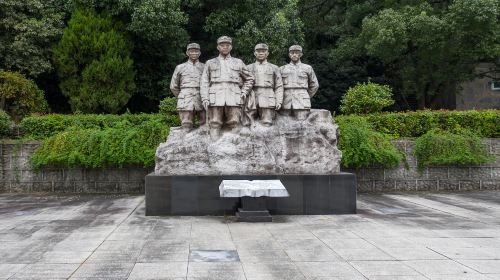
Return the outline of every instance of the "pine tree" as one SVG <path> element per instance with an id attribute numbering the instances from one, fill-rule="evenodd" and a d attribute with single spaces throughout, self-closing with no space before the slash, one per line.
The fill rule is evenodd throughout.
<path id="1" fill-rule="evenodd" d="M 61 82 L 60 87 L 64 95 L 68 97 L 73 112 L 98 113 L 104 112 L 109 113 L 115 113 L 122 109 L 131 97 L 135 87 L 134 80 L 135 74 L 131 57 L 133 46 L 129 39 L 124 35 L 122 25 L 117 22 L 113 22 L 110 16 L 103 14 L 97 14 L 95 10 L 90 8 L 79 8 L 74 12 L 60 41 L 54 49 L 54 59 Z"/>

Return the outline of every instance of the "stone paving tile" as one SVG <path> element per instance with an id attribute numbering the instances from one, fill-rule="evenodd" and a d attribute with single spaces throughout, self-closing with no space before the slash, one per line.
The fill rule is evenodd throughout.
<path id="1" fill-rule="evenodd" d="M 291 261 L 290 257 L 289 257 L 285 251 L 281 249 L 275 250 L 249 250 L 240 249 L 238 252 L 241 262 L 245 263 L 250 262 L 284 262 Z"/>
<path id="2" fill-rule="evenodd" d="M 417 271 L 410 267 L 399 261 L 351 261 L 350 263 L 358 270 L 364 275 L 368 277 L 373 276 L 386 276 L 397 275 L 401 276 L 410 275 L 421 275 Z"/>
<path id="3" fill-rule="evenodd" d="M 290 280 L 299 280 L 306 279 L 305 277 L 295 265 L 294 263 L 290 262 L 275 262 L 271 263 L 243 263 L 243 267 L 245 274 L 247 280 L 279 280 L 283 279 Z"/>
<path id="4" fill-rule="evenodd" d="M 135 263 L 141 251 L 106 251 L 97 249 L 99 250 L 93 252 L 90 256 L 86 261 L 86 263 L 123 263 L 121 262 L 128 263 Z"/>
<path id="5" fill-rule="evenodd" d="M 42 263 L 63 264 L 67 264 L 74 263 L 79 264 L 84 262 L 93 252 L 69 251 L 48 251 L 43 254 L 41 258 L 38 262 Z"/>
<path id="6" fill-rule="evenodd" d="M 288 250 L 321 250 L 325 249 L 330 250 L 330 249 L 325 243 L 320 240 L 315 238 L 316 239 L 292 239 L 278 240 L 278 242 L 282 248 L 286 248 Z"/>
<path id="7" fill-rule="evenodd" d="M 360 238 L 356 239 L 320 239 L 333 250 L 342 249 L 367 249 L 376 248 L 374 245 L 363 239 Z"/>
<path id="8" fill-rule="evenodd" d="M 187 275 L 187 262 L 168 262 L 164 263 L 136 263 L 131 272 L 128 279 L 133 280 L 142 280 L 146 279 L 150 280 L 157 279 L 184 279 Z"/>
<path id="9" fill-rule="evenodd" d="M 430 248 L 435 251 L 451 259 L 459 260 L 464 259 L 475 260 L 473 259 L 481 260 L 496 259 L 500 259 L 500 250 L 496 248 Z"/>
<path id="10" fill-rule="evenodd" d="M 435 280 L 491 280 L 493 279 L 488 276 L 490 275 L 473 274 L 469 275 L 465 274 L 466 275 L 434 275 L 428 276 L 428 279 Z"/>
<path id="11" fill-rule="evenodd" d="M 500 274 L 500 260 L 459 260 L 460 263 L 477 271 L 481 273 L 490 274 Z"/>
<path id="12" fill-rule="evenodd" d="M 427 248 L 383 248 L 384 252 L 393 257 L 397 260 L 433 260 L 446 259 L 446 256 L 444 256 L 438 252 Z"/>
<path id="13" fill-rule="evenodd" d="M 450 260 L 415 260 L 411 261 L 403 261 L 404 264 L 427 276 L 436 275 L 450 275 L 477 274 L 477 272 L 457 262 Z"/>
<path id="14" fill-rule="evenodd" d="M 234 280 L 241 280 L 245 279 L 243 268 L 241 263 L 229 263 L 225 262 L 223 263 L 209 262 L 205 263 L 201 262 L 192 262 L 188 264 L 188 268 L 187 279 L 207 279 Z"/>
<path id="15" fill-rule="evenodd" d="M 205 239 L 192 239 L 190 242 L 190 249 L 193 250 L 236 250 L 236 246 L 234 242 L 229 240 Z"/>
<path id="16" fill-rule="evenodd" d="M 30 264 L 26 266 L 14 274 L 10 279 L 66 279 L 78 268 L 79 264 L 46 264 L 36 263 L 34 264 Z"/>
<path id="17" fill-rule="evenodd" d="M 343 259 L 337 254 L 331 250 L 324 248 L 326 249 L 306 250 L 285 250 L 286 254 L 289 256 L 292 261 L 299 262 L 321 262 L 319 261 L 328 262 L 343 261 Z"/>
<path id="18" fill-rule="evenodd" d="M 246 240 L 235 240 L 234 242 L 238 250 L 281 250 L 284 248 L 283 247 L 280 242 L 273 240 L 265 239 L 267 240 L 255 239 L 250 239 Z"/>
<path id="19" fill-rule="evenodd" d="M 71 279 L 124 279 L 128 277 L 140 279 L 305 279 L 477 279 L 500 279 L 500 203 L 500 192 L 469 192 L 463 193 L 367 195 L 362 193 L 358 198 L 359 215 L 275 216 L 275 222 L 258 224 L 236 223 L 232 217 L 145 217 L 143 196 L 66 196 L 0 195 L 0 241 L 2 245 L 0 252 L 0 279 L 13 276 L 28 279 L 40 279 L 45 275 L 35 276 L 33 272 L 43 266 L 47 267 L 47 273 L 56 273 L 48 278 L 65 279 L 68 275 L 59 274 L 54 265 L 82 265 L 73 275 Z M 233 262 L 230 268 L 221 263 L 188 263 L 189 250 L 237 250 L 241 262 Z M 185 274 L 167 274 L 183 267 Z M 173 269 L 165 269 L 164 263 L 172 265 Z M 34 270 L 25 272 L 30 265 Z"/>
<path id="20" fill-rule="evenodd" d="M 294 262 L 300 270 L 307 278 L 320 277 L 343 277 L 351 279 L 364 279 L 363 275 L 346 262 Z"/>
<path id="21" fill-rule="evenodd" d="M 0 279 L 6 279 L 10 277 L 28 265 L 26 264 L 0 264 Z"/>
<path id="22" fill-rule="evenodd" d="M 99 250 L 108 251 L 141 251 L 144 246 L 146 242 L 146 240 L 122 240 L 118 241 L 114 240 L 105 240 L 98 248 Z"/>
<path id="23" fill-rule="evenodd" d="M 394 260 L 396 259 L 385 252 L 377 248 L 369 248 L 367 249 L 336 249 L 334 250 L 339 256 L 345 260 L 351 261 L 356 260 Z"/>
<path id="24" fill-rule="evenodd" d="M 371 276 L 367 279 L 372 280 L 428 280 L 429 278 L 419 275 L 395 275 L 385 276 L 381 275 L 383 276 Z"/>
<path id="25" fill-rule="evenodd" d="M 78 269 L 72 276 L 71 279 L 76 278 L 98 278 L 102 279 L 106 278 L 111 279 L 115 278 L 124 279 L 128 277 L 134 266 L 134 263 L 83 263 Z"/>

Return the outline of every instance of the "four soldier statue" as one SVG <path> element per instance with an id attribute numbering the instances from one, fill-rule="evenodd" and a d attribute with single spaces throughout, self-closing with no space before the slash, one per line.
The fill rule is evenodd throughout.
<path id="1" fill-rule="evenodd" d="M 302 52 L 302 46 L 294 45 L 289 48 L 290 63 L 280 67 L 268 62 L 269 49 L 266 44 L 256 44 L 254 51 L 256 62 L 246 66 L 241 59 L 231 57 L 232 39 L 226 36 L 221 36 L 217 41 L 218 57 L 209 60 L 204 64 L 199 62 L 200 46 L 194 42 L 187 46 L 186 56 L 190 57 L 188 61 L 176 67 L 171 80 L 170 88 L 173 94 L 178 98 L 177 107 L 183 129 L 192 129 L 195 116 L 199 115 L 200 126 L 207 122 L 210 128 L 210 133 L 213 138 L 217 138 L 223 126 L 233 130 L 242 124 L 246 125 L 253 122 L 257 115 L 263 126 L 271 126 L 277 110 L 282 115 L 293 116 L 300 120 L 306 119 L 311 106 L 310 98 L 314 96 L 319 87 L 317 79 L 311 66 L 301 62 Z"/>

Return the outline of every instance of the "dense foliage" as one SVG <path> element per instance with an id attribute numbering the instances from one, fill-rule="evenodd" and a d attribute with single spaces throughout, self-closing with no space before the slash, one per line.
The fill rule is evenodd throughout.
<path id="1" fill-rule="evenodd" d="M 20 125 L 21 129 L 24 133 L 26 138 L 33 139 L 44 139 L 55 135 L 66 130 L 71 127 L 75 127 L 81 129 L 93 129 L 97 130 L 111 128 L 115 128 L 124 122 L 129 124 L 133 127 L 139 126 L 145 123 L 152 122 L 159 122 L 168 127 L 173 126 L 179 126 L 180 122 L 177 116 L 169 116 L 162 114 L 134 114 L 112 115 L 83 114 L 79 115 L 72 115 L 50 114 L 51 115 L 26 117 L 21 121 Z"/>
<path id="2" fill-rule="evenodd" d="M 337 63 L 350 65 L 354 61 L 362 60 L 366 66 L 373 59 L 380 63 L 382 70 L 377 76 L 390 81 L 391 86 L 401 94 L 402 104 L 410 99 L 416 99 L 418 108 L 439 108 L 445 105 L 443 100 L 446 95 L 456 93 L 460 83 L 488 73 L 475 73 L 475 66 L 481 62 L 489 62 L 500 66 L 498 59 L 500 52 L 500 0 L 480 0 L 426 1 L 422 0 L 400 1 L 381 1 L 365 0 L 363 1 L 340 1 L 346 3 L 344 17 L 340 17 L 345 21 L 354 20 L 354 24 L 349 24 L 353 29 L 342 31 L 343 27 L 332 28 L 340 31 L 338 43 L 332 47 L 333 58 Z M 348 2 L 359 2 L 350 7 Z M 332 12 L 339 11 L 332 7 Z"/>
<path id="3" fill-rule="evenodd" d="M 432 111 L 422 111 L 398 113 L 384 113 L 367 115 L 366 118 L 376 131 L 388 134 L 398 138 L 414 138 L 422 135 L 433 129 L 437 128 L 447 130 L 452 130 L 461 128 L 470 130 L 476 133 L 482 137 L 487 137 L 496 138 L 500 137 L 500 110 L 484 110 L 478 111 L 474 110 L 466 111 Z M 337 117 L 342 119 L 342 116 Z"/>
<path id="4" fill-rule="evenodd" d="M 65 1 L 57 0 L 25 0 L 21 1 L 17 0 L 0 0 L 0 69 L 20 72 L 25 75 L 31 78 L 35 78 L 42 74 L 49 72 L 54 68 L 51 62 L 51 48 L 53 43 L 57 42 L 62 33 L 64 26 L 64 20 L 65 10 L 64 5 Z"/>
<path id="5" fill-rule="evenodd" d="M 2 136 L 9 135 L 13 123 L 12 122 L 9 115 L 2 110 L 0 108 L 0 136 Z"/>
<path id="6" fill-rule="evenodd" d="M 130 56 L 132 48 L 131 43 L 121 31 L 122 27 L 119 23 L 115 22 L 109 16 L 97 14 L 92 8 L 77 9 L 73 14 L 61 39 L 54 50 L 54 58 L 61 81 L 60 87 L 64 95 L 68 97 L 73 112 L 99 112 L 116 113 L 128 102 L 135 88 L 133 62 Z"/>
<path id="7" fill-rule="evenodd" d="M 113 127 L 109 127 L 102 129 L 82 129 L 78 127 L 71 128 L 47 139 L 43 143 L 37 150 L 33 156 L 32 161 L 35 168 L 50 165 L 74 167 L 73 166 L 92 168 L 111 166 L 138 165 L 149 167 L 154 165 L 154 155 L 157 146 L 166 139 L 169 129 L 160 119 L 152 119 L 137 126 L 125 121 L 118 122 Z"/>
<path id="8" fill-rule="evenodd" d="M 313 65 L 321 87 L 320 92 L 312 99 L 313 107 L 337 110 L 342 96 L 349 88 L 370 78 L 374 82 L 391 86 L 396 102 L 393 109 L 438 108 L 455 108 L 448 98 L 459 92 L 460 83 L 476 77 L 493 76 L 500 69 L 500 0 L 393 0 L 389 1 L 369 0 L 267 0 L 220 1 L 208 0 L 119 0 L 107 1 L 85 0 L 0 0 L 0 69 L 19 72 L 34 80 L 45 93 L 51 107 L 55 112 L 69 112 L 69 100 L 60 93 L 65 90 L 64 78 L 59 78 L 54 71 L 57 59 L 51 61 L 52 54 L 70 20 L 81 10 L 95 9 L 97 15 L 112 21 L 112 25 L 130 44 L 123 48 L 132 61 L 134 88 L 129 88 L 128 95 L 132 95 L 125 106 L 133 112 L 156 112 L 160 101 L 170 95 L 168 84 L 175 65 L 185 61 L 185 45 L 190 42 L 199 42 L 202 48 L 202 62 L 217 55 L 215 39 L 223 34 L 234 37 L 233 54 L 248 63 L 253 61 L 253 47 L 258 41 L 270 44 L 270 61 L 281 66 L 288 61 L 287 48 L 295 42 L 304 46 L 303 62 Z M 89 77 L 94 85 L 90 90 L 111 94 L 107 84 L 98 79 L 100 71 L 96 71 Z M 492 64 L 491 70 L 476 73 L 475 66 L 483 62 Z M 89 28 L 95 35 L 104 31 L 89 23 Z M 103 108 L 97 108 L 80 111 L 101 112 Z"/>
<path id="9" fill-rule="evenodd" d="M 343 114 L 367 114 L 381 112 L 385 108 L 394 104 L 394 100 L 392 98 L 392 91 L 390 87 L 385 85 L 380 85 L 369 81 L 366 83 L 359 84 L 349 89 L 342 99 L 340 109 Z"/>
<path id="10" fill-rule="evenodd" d="M 494 156 L 490 156 L 478 136 L 469 130 L 462 129 L 458 129 L 454 131 L 450 131 L 439 129 L 433 129 L 416 139 L 414 151 L 418 163 L 418 167 L 421 168 L 432 165 L 477 165 L 489 162 L 495 160 Z"/>
<path id="11" fill-rule="evenodd" d="M 369 123 L 362 117 L 352 115 L 336 119 L 340 129 L 341 133 L 339 141 L 339 148 L 342 152 L 342 159 L 341 163 L 343 167 L 354 168 L 367 167 L 377 165 L 388 167 L 395 167 L 403 160 L 403 154 L 396 149 L 390 142 L 391 139 L 385 134 L 374 131 Z"/>
<path id="12" fill-rule="evenodd" d="M 49 109 L 43 93 L 32 80 L 27 79 L 21 74 L 16 72 L 0 71 L 0 109 L 5 111 L 11 115 L 15 119 L 29 114 L 33 112 L 45 112 Z"/>
<path id="13" fill-rule="evenodd" d="M 166 97 L 160 102 L 159 109 L 159 113 L 162 114 L 173 116 L 177 115 L 177 99 L 174 97 Z"/>

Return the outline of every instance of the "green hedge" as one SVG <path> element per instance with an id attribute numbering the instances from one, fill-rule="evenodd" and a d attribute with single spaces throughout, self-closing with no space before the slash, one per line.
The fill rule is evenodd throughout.
<path id="1" fill-rule="evenodd" d="M 369 123 L 362 117 L 351 115 L 349 117 L 339 118 L 337 122 L 340 128 L 339 148 L 342 152 L 342 159 L 341 163 L 343 167 L 356 168 L 378 165 L 390 168 L 395 167 L 402 162 L 404 155 L 395 148 L 390 142 L 391 138 L 384 134 L 374 131 Z"/>
<path id="2" fill-rule="evenodd" d="M 399 113 L 387 113 L 373 114 L 364 116 L 376 131 L 391 135 L 397 138 L 414 138 L 422 135 L 433 129 L 439 129 L 450 130 L 462 128 L 470 130 L 482 137 L 492 138 L 496 138 L 500 137 L 500 110 L 471 110 L 469 111 L 422 111 Z M 350 116 L 337 116 L 336 119 L 348 118 Z"/>
<path id="3" fill-rule="evenodd" d="M 414 152 L 420 169 L 432 165 L 477 165 L 486 163 L 495 160 L 495 157 L 490 155 L 481 141 L 480 137 L 468 130 L 463 129 L 459 129 L 455 132 L 438 129 L 433 129 L 415 140 Z"/>
<path id="4" fill-rule="evenodd" d="M 35 168 L 46 166 L 85 167 L 90 168 L 96 168 L 110 166 L 141 165 L 148 167 L 154 166 L 155 151 L 158 145 L 166 140 L 169 130 L 169 128 L 161 118 L 154 118 L 137 125 L 132 124 L 129 122 L 123 121 L 113 127 L 86 129 L 82 129 L 75 127 L 66 130 L 44 140 L 42 144 L 37 150 L 32 158 L 32 162 Z"/>
<path id="5" fill-rule="evenodd" d="M 2 136 L 9 135 L 11 130 L 12 124 L 12 122 L 9 115 L 5 112 L 2 110 L 0 110 L 0 136 Z"/>
<path id="6" fill-rule="evenodd" d="M 113 128 L 118 126 L 122 126 L 124 122 L 129 124 L 132 127 L 137 126 L 150 121 L 158 121 L 165 124 L 167 126 L 179 126 L 180 122 L 178 116 L 169 116 L 162 114 L 125 114 L 121 115 L 103 114 L 79 114 L 73 115 L 51 114 L 50 115 L 40 116 L 34 116 L 25 118 L 21 121 L 20 126 L 25 135 L 25 138 L 34 139 L 44 139 L 53 136 L 70 128 L 75 127 L 79 129 L 100 129 Z"/>

